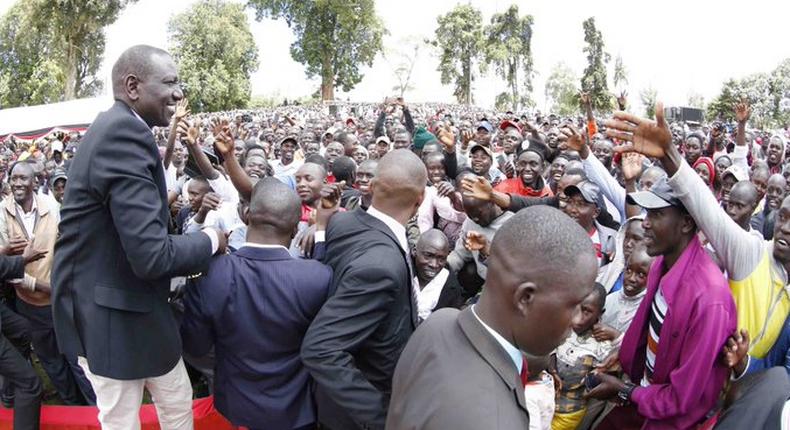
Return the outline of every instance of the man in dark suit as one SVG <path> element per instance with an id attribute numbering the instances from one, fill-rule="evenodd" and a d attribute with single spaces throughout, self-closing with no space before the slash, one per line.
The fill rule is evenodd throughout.
<path id="1" fill-rule="evenodd" d="M 443 309 L 436 312 L 421 325 L 402 353 L 394 375 L 392 396 L 386 429 L 398 430 L 437 429 L 485 429 L 522 430 L 530 427 L 524 389 L 529 374 L 524 353 L 539 357 L 551 353 L 568 335 L 574 319 L 582 315 L 575 310 L 592 288 L 597 271 L 597 259 L 587 234 L 577 223 L 556 209 L 545 207 L 535 207 L 520 211 L 500 228 L 492 241 L 485 288 L 478 303 L 462 311 Z"/>
<path id="2" fill-rule="evenodd" d="M 174 63 L 167 52 L 148 46 L 140 45 L 125 50 L 112 69 L 113 90 L 116 103 L 107 111 L 99 115 L 88 130 L 73 160 L 61 213 L 60 236 L 56 244 L 53 274 L 53 312 L 58 345 L 67 357 L 77 359 L 96 392 L 100 423 L 104 429 L 139 428 L 139 409 L 144 387 L 153 395 L 162 429 L 192 429 L 191 388 L 181 356 L 181 342 L 177 324 L 168 305 L 170 277 L 193 273 L 206 265 L 214 252 L 224 252 L 225 236 L 213 230 L 178 236 L 168 235 L 169 211 L 166 202 L 166 177 L 150 127 L 167 125 L 174 112 L 176 103 L 183 97 Z"/>
<path id="3" fill-rule="evenodd" d="M 373 201 L 367 212 L 360 210 L 333 215 L 326 232 L 326 255 L 323 261 L 333 268 L 334 277 L 329 298 L 309 328 L 302 346 L 303 362 L 317 383 L 318 418 L 323 427 L 335 430 L 370 429 L 383 429 L 391 388 L 391 378 L 399 355 L 417 324 L 417 312 L 413 297 L 415 292 L 405 225 L 416 212 L 422 200 L 427 174 L 424 166 L 417 156 L 406 150 L 395 150 L 382 158 L 371 186 Z"/>
<path id="4" fill-rule="evenodd" d="M 212 346 L 216 347 L 215 405 L 219 411 L 235 425 L 261 429 L 282 430 L 315 428 L 315 409 L 308 371 L 303 367 L 299 353 L 305 332 L 327 297 L 332 276 L 330 268 L 316 261 L 293 258 L 287 250 L 296 231 L 301 215 L 301 201 L 294 191 L 274 178 L 264 178 L 255 185 L 247 217 L 248 221 L 247 242 L 236 253 L 214 259 L 205 275 L 187 288 L 185 296 L 185 313 L 181 329 L 185 351 L 192 355 L 201 356 L 209 352 Z"/>
<path id="5" fill-rule="evenodd" d="M 13 428 L 19 430 L 34 430 L 39 429 L 41 397 L 42 388 L 40 379 L 31 365 L 12 343 L 9 339 L 17 340 L 21 343 L 30 342 L 30 329 L 27 321 L 7 307 L 4 303 L 0 303 L 0 328 L 3 332 L 0 336 L 0 374 L 14 389 L 14 411 Z M 24 277 L 25 264 L 42 259 L 48 251 L 34 251 L 30 243 L 20 256 L 0 257 L 0 281 Z"/>

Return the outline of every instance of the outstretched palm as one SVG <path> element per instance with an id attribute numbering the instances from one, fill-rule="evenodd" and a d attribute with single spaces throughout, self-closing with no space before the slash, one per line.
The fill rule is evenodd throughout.
<path id="1" fill-rule="evenodd" d="M 746 122 L 750 118 L 751 112 L 751 108 L 747 101 L 742 101 L 735 105 L 735 115 L 737 122 L 742 123 Z"/>
<path id="2" fill-rule="evenodd" d="M 616 112 L 613 119 L 606 122 L 606 136 L 628 142 L 623 145 L 615 147 L 615 151 L 620 153 L 635 152 L 654 158 L 663 158 L 672 146 L 672 135 L 664 118 L 663 103 L 657 103 L 656 110 L 656 121 L 642 118 L 623 112 Z"/>
<path id="3" fill-rule="evenodd" d="M 623 179 L 626 181 L 634 180 L 638 177 L 642 170 L 643 160 L 644 157 L 640 154 L 636 153 L 627 153 L 623 155 L 621 163 L 622 169 Z"/>

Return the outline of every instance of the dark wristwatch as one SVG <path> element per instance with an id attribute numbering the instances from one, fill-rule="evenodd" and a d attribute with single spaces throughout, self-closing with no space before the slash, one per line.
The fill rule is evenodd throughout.
<path id="1" fill-rule="evenodd" d="M 618 391 L 617 395 L 620 405 L 626 405 L 630 404 L 631 400 L 631 395 L 636 387 L 636 385 L 630 382 L 626 382 L 623 388 Z"/>

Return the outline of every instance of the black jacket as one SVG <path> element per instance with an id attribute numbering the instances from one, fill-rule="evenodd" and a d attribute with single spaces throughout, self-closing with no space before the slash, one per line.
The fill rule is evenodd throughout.
<path id="1" fill-rule="evenodd" d="M 417 322 L 417 310 L 413 301 L 411 277 L 406 254 L 386 224 L 360 209 L 353 211 L 334 215 L 327 228 L 325 263 L 333 269 L 334 276 L 329 297 L 306 333 L 301 352 L 303 362 L 315 380 L 319 422 L 332 429 L 383 429 L 391 391 L 391 383 L 396 363 Z"/>
<path id="2" fill-rule="evenodd" d="M 60 235 L 56 244 L 52 277 L 54 326 L 59 347 L 67 357 L 85 356 L 93 374 L 116 379 L 139 379 L 163 375 L 174 367 L 181 355 L 181 342 L 177 323 L 168 305 L 171 277 L 190 274 L 207 264 L 211 254 L 211 242 L 206 234 L 168 235 L 169 214 L 163 166 L 150 128 L 122 102 L 116 102 L 109 110 L 100 114 L 89 128 L 74 158 L 61 212 Z"/>

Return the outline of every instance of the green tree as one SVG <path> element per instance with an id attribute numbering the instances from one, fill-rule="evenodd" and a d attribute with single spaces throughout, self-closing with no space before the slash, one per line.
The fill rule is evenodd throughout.
<path id="1" fill-rule="evenodd" d="M 66 100 L 93 95 L 101 89 L 101 81 L 96 77 L 103 58 L 105 43 L 104 28 L 116 21 L 121 11 L 129 4 L 137 0 L 30 0 L 33 4 L 33 18 L 36 25 L 33 31 L 40 31 L 49 33 L 59 55 L 58 61 L 65 77 L 64 98 Z"/>
<path id="2" fill-rule="evenodd" d="M 479 10 L 467 4 L 468 5 L 458 5 L 448 13 L 437 18 L 438 27 L 435 32 L 435 39 L 428 42 L 439 49 L 440 62 L 437 70 L 441 73 L 441 83 L 446 85 L 452 82 L 455 86 L 454 95 L 459 103 L 469 104 L 473 103 L 472 90 L 472 84 L 475 78 L 474 70 L 476 63 L 479 63 L 483 56 L 483 39 L 482 15 Z"/>
<path id="3" fill-rule="evenodd" d="M 628 84 L 628 73 L 626 68 L 623 63 L 622 56 L 618 55 L 615 60 L 613 75 L 613 83 L 615 88 L 621 88 L 621 84 L 623 86 Z"/>
<path id="4" fill-rule="evenodd" d="M 532 89 L 533 65 L 531 48 L 532 26 L 534 21 L 531 15 L 520 17 L 517 5 L 511 5 L 506 12 L 494 14 L 491 19 L 490 24 L 485 29 L 486 40 L 485 47 L 485 63 L 494 65 L 495 73 L 507 81 L 510 92 L 511 108 L 517 110 L 522 99 L 526 101 L 526 105 L 535 105 L 531 98 Z M 518 84 L 519 72 L 523 73 L 523 82 L 524 92 L 520 94 Z"/>
<path id="5" fill-rule="evenodd" d="M 58 63 L 60 56 L 49 32 L 29 31 L 36 26 L 33 18 L 35 3 L 24 1 L 17 1 L 0 20 L 0 108 L 51 103 L 62 100 L 65 81 L 65 77 Z"/>
<path id="6" fill-rule="evenodd" d="M 578 96 L 578 89 L 576 85 L 578 78 L 570 68 L 562 62 L 555 65 L 546 81 L 545 88 L 545 95 L 550 112 L 556 113 L 562 116 L 571 115 L 578 112 L 579 101 Z"/>
<path id="7" fill-rule="evenodd" d="M 657 91 L 651 86 L 643 89 L 639 94 L 641 102 L 645 110 L 645 116 L 651 119 L 655 119 L 655 107 L 657 99 Z"/>
<path id="8" fill-rule="evenodd" d="M 306 66 L 306 73 L 309 78 L 321 76 L 321 100 L 334 100 L 334 88 L 340 87 L 343 91 L 349 91 L 362 80 L 363 74 L 359 71 L 362 65 L 371 66 L 376 54 L 382 50 L 382 37 L 385 32 L 382 22 L 375 12 L 374 0 L 249 0 L 248 5 L 254 9 L 258 20 L 266 17 L 276 19 L 283 17 L 296 34 L 296 40 L 291 46 L 291 54 L 294 60 Z"/>
<path id="9" fill-rule="evenodd" d="M 610 112 L 612 108 L 612 98 L 608 90 L 606 64 L 608 63 L 611 57 L 605 50 L 604 42 L 601 32 L 596 27 L 594 17 L 591 17 L 583 22 L 584 35 L 584 40 L 587 44 L 583 50 L 587 55 L 588 64 L 584 71 L 581 81 L 582 91 L 586 92 L 590 94 L 593 109 L 605 112 Z"/>
<path id="10" fill-rule="evenodd" d="M 251 91 L 250 76 L 258 67 L 258 49 L 251 33 L 243 5 L 219 0 L 201 0 L 182 13 L 171 18 L 168 27 L 171 49 L 179 69 L 179 73 L 192 109 L 196 111 L 217 111 L 245 107 L 249 101 Z"/>

